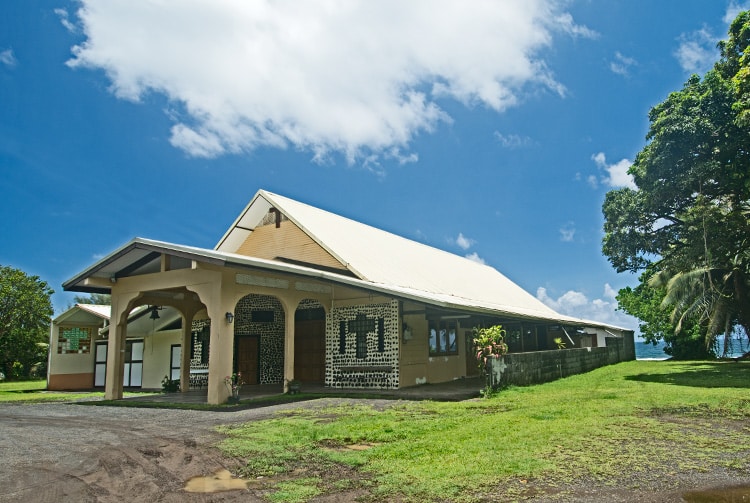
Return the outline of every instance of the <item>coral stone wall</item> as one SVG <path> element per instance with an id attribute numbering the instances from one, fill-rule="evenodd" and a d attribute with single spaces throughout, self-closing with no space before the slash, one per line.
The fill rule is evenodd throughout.
<path id="1" fill-rule="evenodd" d="M 398 325 L 399 315 L 399 304 L 396 299 L 386 303 L 350 306 L 333 308 L 327 317 L 326 330 L 326 386 L 337 388 L 397 389 L 399 384 L 399 339 L 400 329 Z"/>
<path id="2" fill-rule="evenodd" d="M 240 299 L 235 308 L 234 333 L 235 337 L 247 335 L 259 335 L 259 384 L 281 383 L 283 378 L 285 321 L 284 310 L 279 300 L 274 297 L 255 294 L 250 294 Z M 266 321 L 253 321 L 253 311 L 273 312 L 273 318 Z"/>

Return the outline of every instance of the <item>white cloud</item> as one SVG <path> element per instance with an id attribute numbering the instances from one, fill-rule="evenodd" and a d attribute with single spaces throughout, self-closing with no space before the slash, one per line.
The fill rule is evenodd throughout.
<path id="1" fill-rule="evenodd" d="M 460 232 L 458 236 L 455 241 L 455 242 L 458 246 L 464 250 L 468 250 L 474 243 L 475 245 L 475 240 L 468 238 L 467 238 L 461 233 Z"/>
<path id="2" fill-rule="evenodd" d="M 576 231 L 575 224 L 572 222 L 568 222 L 566 225 L 559 229 L 561 241 L 566 242 L 573 242 Z"/>
<path id="3" fill-rule="evenodd" d="M 599 187 L 599 183 L 598 178 L 594 175 L 589 175 L 586 179 L 587 183 L 593 188 L 596 189 Z"/>
<path id="4" fill-rule="evenodd" d="M 207 157 L 246 152 L 259 147 L 304 149 L 321 161 L 334 153 L 342 153 L 350 163 L 396 150 L 407 162 L 414 159 L 408 149 L 413 138 L 453 119 L 436 103 L 438 98 L 456 100 L 468 106 L 481 105 L 498 112 L 520 103 L 529 92 L 544 89 L 562 95 L 566 92 L 542 59 L 555 36 L 593 37 L 597 34 L 573 21 L 556 0 L 506 0 L 500 9 L 493 0 L 478 0 L 467 4 L 450 0 L 379 1 L 329 0 L 289 2 L 226 0 L 219 2 L 188 0 L 180 2 L 133 2 L 129 0 L 81 0 L 77 21 L 86 37 L 83 43 L 74 47 L 70 67 L 104 70 L 117 97 L 138 102 L 150 91 L 166 95 L 177 112 L 171 143 L 193 156 Z M 57 13 L 67 27 L 67 16 Z"/>
<path id="5" fill-rule="evenodd" d="M 524 147 L 528 146 L 532 144 L 532 140 L 528 137 L 523 137 L 515 134 L 505 135 L 496 131 L 495 131 L 494 135 L 502 146 L 506 148 L 512 149 Z"/>
<path id="6" fill-rule="evenodd" d="M 61 23 L 69 32 L 74 33 L 77 31 L 76 27 L 70 20 L 68 11 L 62 8 L 54 9 L 54 13 L 59 17 Z"/>
<path id="7" fill-rule="evenodd" d="M 634 317 L 617 310 L 618 304 L 615 299 L 616 293 L 609 284 L 605 284 L 602 298 L 590 299 L 582 292 L 570 290 L 555 299 L 549 296 L 546 288 L 540 286 L 537 290 L 536 297 L 546 305 L 561 314 L 627 328 L 637 329 L 638 323 Z"/>
<path id="8" fill-rule="evenodd" d="M 675 56 L 683 70 L 689 73 L 695 73 L 702 74 L 709 70 L 717 60 L 719 56 L 719 52 L 716 46 L 718 39 L 711 34 L 706 28 L 682 35 L 679 37 L 679 47 L 675 52 Z"/>
<path id="9" fill-rule="evenodd" d="M 624 187 L 630 188 L 636 191 L 637 187 L 633 179 L 632 175 L 628 174 L 628 170 L 633 163 L 627 159 L 623 159 L 613 164 L 607 164 L 605 153 L 600 152 L 591 156 L 591 159 L 594 161 L 598 168 L 606 173 L 600 180 L 601 183 L 613 188 Z M 589 177 L 588 182 L 594 189 L 596 184 Z"/>
<path id="10" fill-rule="evenodd" d="M 477 253 L 476 252 L 472 252 L 472 253 L 466 255 L 465 258 L 484 265 L 486 262 L 483 258 L 479 257 Z"/>
<path id="11" fill-rule="evenodd" d="M 628 76 L 631 67 L 637 65 L 637 61 L 635 59 L 625 56 L 619 52 L 616 51 L 614 60 L 610 62 L 610 70 L 615 73 L 624 76 Z"/>
<path id="12" fill-rule="evenodd" d="M 12 49 L 7 49 L 0 52 L 0 63 L 10 68 L 15 67 L 18 63 Z"/>
<path id="13" fill-rule="evenodd" d="M 723 20 L 729 26 L 739 13 L 746 10 L 750 10 L 750 2 L 746 2 L 740 3 L 732 1 L 728 6 Z"/>

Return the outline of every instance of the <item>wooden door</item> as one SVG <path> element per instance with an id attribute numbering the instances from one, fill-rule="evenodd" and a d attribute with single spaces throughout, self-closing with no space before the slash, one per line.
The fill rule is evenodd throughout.
<path id="1" fill-rule="evenodd" d="M 236 357 L 237 367 L 237 371 L 241 373 L 243 383 L 253 385 L 258 384 L 259 362 L 259 336 L 244 336 L 237 338 L 237 352 Z"/>
<path id="2" fill-rule="evenodd" d="M 295 322 L 294 369 L 294 374 L 295 378 L 303 382 L 312 383 L 323 383 L 325 379 L 325 320 L 301 320 Z"/>

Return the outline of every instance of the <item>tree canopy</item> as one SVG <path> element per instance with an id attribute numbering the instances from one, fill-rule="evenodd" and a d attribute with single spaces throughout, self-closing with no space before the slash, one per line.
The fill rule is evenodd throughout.
<path id="1" fill-rule="evenodd" d="M 37 276 L 30 276 L 21 270 L 6 266 L 0 266 L 0 370 L 9 378 L 30 377 L 35 365 L 45 365 L 46 359 L 50 320 L 53 313 L 50 297 L 53 291 L 48 285 Z"/>
<path id="2" fill-rule="evenodd" d="M 107 305 L 111 305 L 111 295 L 109 294 L 92 293 L 85 296 L 78 295 L 74 296 L 73 302 L 79 304 L 86 304 Z"/>
<path id="3" fill-rule="evenodd" d="M 651 281 L 651 287 L 663 288 L 661 307 L 670 312 L 673 331 L 702 329 L 706 345 L 710 346 L 718 334 L 731 334 L 737 326 L 750 335 L 750 12 L 742 12 L 731 24 L 728 39 L 718 44 L 722 56 L 704 77 L 692 75 L 680 90 L 672 93 L 649 113 L 650 128 L 646 138 L 647 143 L 630 168 L 637 190 L 626 188 L 610 191 L 606 196 L 602 211 L 605 217 L 603 251 L 618 272 L 652 270 L 640 280 Z M 645 285 L 636 295 L 648 294 Z"/>

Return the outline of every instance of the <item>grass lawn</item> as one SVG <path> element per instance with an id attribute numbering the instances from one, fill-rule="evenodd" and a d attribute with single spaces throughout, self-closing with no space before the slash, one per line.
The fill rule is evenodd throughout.
<path id="1" fill-rule="evenodd" d="M 346 405 L 319 410 L 298 409 L 267 420 L 221 429 L 228 437 L 220 446 L 227 454 L 242 460 L 247 478 L 263 477 L 270 501 L 304 501 L 321 494 L 354 491 L 372 500 L 437 501 L 480 501 L 489 496 L 503 501 L 526 497 L 529 487 L 563 493 L 574 484 L 614 485 L 629 490 L 668 486 L 670 477 L 715 470 L 750 477 L 750 362 L 691 362 L 635 361 L 607 367 L 543 385 L 505 389 L 492 398 L 453 403 L 397 401 L 379 410 L 369 406 Z"/>
<path id="2" fill-rule="evenodd" d="M 87 392 L 64 392 L 46 391 L 46 380 L 40 380 L 21 381 L 5 382 L 0 382 L 0 403 L 32 403 L 49 402 L 74 401 L 88 399 L 103 399 L 104 395 L 103 391 Z M 125 393 L 124 396 L 133 396 L 138 394 L 130 393 Z"/>

